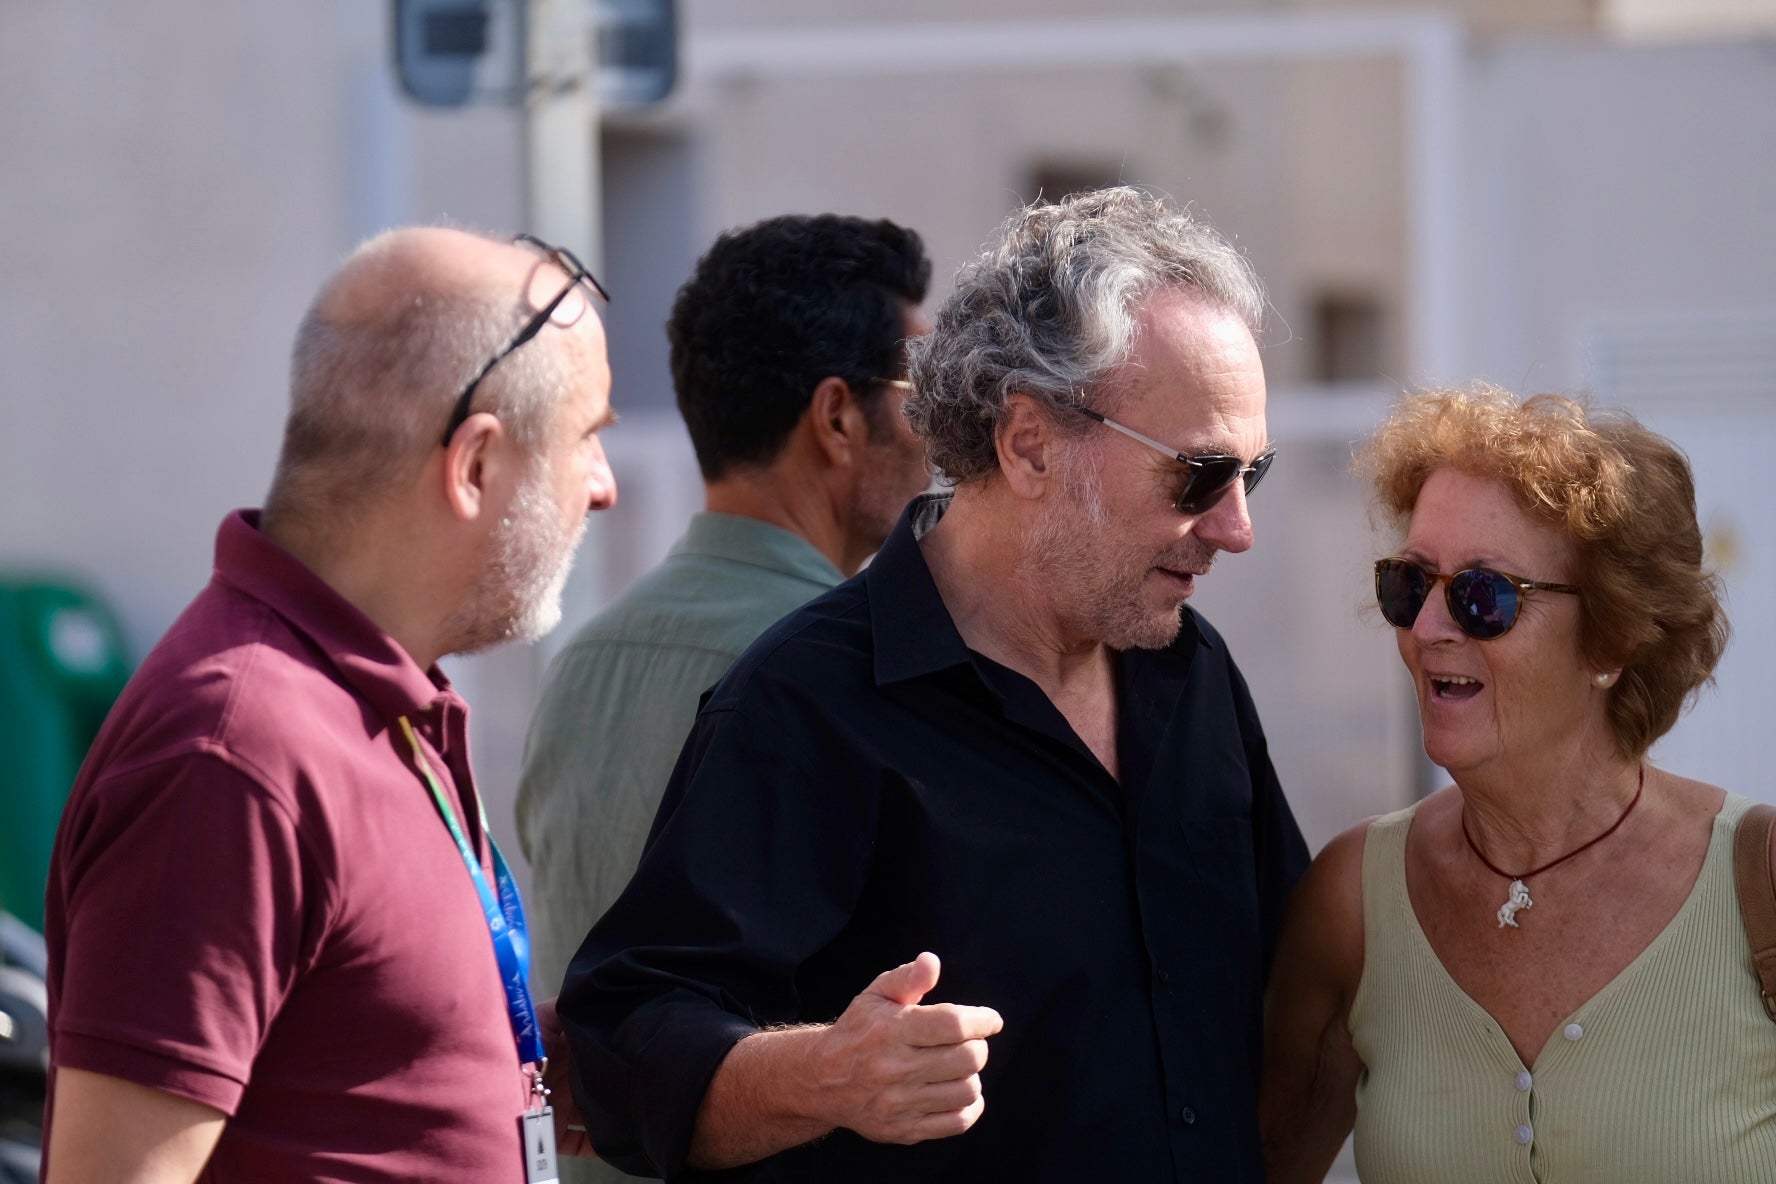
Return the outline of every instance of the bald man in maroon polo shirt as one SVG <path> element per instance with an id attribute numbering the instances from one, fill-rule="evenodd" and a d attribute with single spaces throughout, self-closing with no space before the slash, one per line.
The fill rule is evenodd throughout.
<path id="1" fill-rule="evenodd" d="M 613 505 L 617 491 L 597 433 L 611 421 L 609 367 L 590 276 L 567 252 L 434 228 L 391 232 L 359 247 L 315 299 L 296 337 L 284 448 L 264 510 L 231 513 L 217 535 L 214 577 L 144 662 L 96 741 L 62 818 L 47 897 L 53 1077 L 45 1177 L 50 1183 L 375 1181 L 516 1182 L 527 1178 L 520 1117 L 533 1103 L 522 1051 L 528 1001 L 507 989 L 513 953 L 496 954 L 503 907 L 484 908 L 471 863 L 489 884 L 502 881 L 468 766 L 466 707 L 435 665 L 440 657 L 543 634 L 559 620 L 559 593 L 588 512 Z"/>

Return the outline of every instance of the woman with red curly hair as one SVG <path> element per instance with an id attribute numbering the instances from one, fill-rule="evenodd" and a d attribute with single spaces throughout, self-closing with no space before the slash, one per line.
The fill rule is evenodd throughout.
<path id="1" fill-rule="evenodd" d="M 1376 598 L 1416 690 L 1426 752 L 1455 782 L 1406 809 L 1354 827 L 1323 850 L 1297 891 L 1274 964 L 1268 1008 L 1264 1131 L 1272 1184 L 1320 1180 L 1354 1124 L 1358 1172 L 1365 1183 L 1776 1181 L 1776 1034 L 1762 1006 L 1733 886 L 1733 839 L 1748 799 L 1652 766 L 1646 752 L 1711 676 L 1728 634 L 1715 577 L 1705 568 L 1690 467 L 1676 447 L 1626 416 L 1551 395 L 1524 400 L 1483 388 L 1409 395 L 1374 436 L 1363 458 L 1381 513 L 1404 533 L 1396 552 L 1376 563 Z"/>

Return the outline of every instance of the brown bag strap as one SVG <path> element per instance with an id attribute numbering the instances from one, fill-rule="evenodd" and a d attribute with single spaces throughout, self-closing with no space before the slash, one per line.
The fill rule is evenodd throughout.
<path id="1" fill-rule="evenodd" d="M 1760 982 L 1764 1008 L 1772 1020 L 1776 1022 L 1776 889 L 1772 885 L 1771 834 L 1776 824 L 1776 806 L 1755 805 L 1745 813 L 1737 829 L 1735 844 L 1735 885 L 1755 970 Z"/>

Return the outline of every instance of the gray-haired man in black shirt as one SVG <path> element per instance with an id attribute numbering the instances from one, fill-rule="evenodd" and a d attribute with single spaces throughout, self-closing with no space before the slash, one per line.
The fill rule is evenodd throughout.
<path id="1" fill-rule="evenodd" d="M 1260 1180 L 1256 1103 L 1262 985 L 1287 893 L 1306 863 L 1306 849 L 1277 784 L 1249 695 L 1219 636 L 1184 603 L 1217 554 L 1252 545 L 1247 499 L 1270 463 L 1257 335 L 1264 303 L 1245 260 L 1203 223 L 1132 190 L 1118 188 L 1018 212 L 983 256 L 967 266 L 914 359 L 908 415 L 954 493 L 917 500 L 869 569 L 769 630 L 710 695 L 687 742 L 636 876 L 575 957 L 559 1004 L 577 1055 L 575 1081 L 596 1147 L 620 1166 L 676 1179 L 843 1180 Z"/>

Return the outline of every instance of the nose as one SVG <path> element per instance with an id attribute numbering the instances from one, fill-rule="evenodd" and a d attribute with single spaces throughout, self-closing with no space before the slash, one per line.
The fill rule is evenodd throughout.
<path id="1" fill-rule="evenodd" d="M 1418 640 L 1426 642 L 1458 639 L 1465 636 L 1455 623 L 1447 601 L 1447 580 L 1437 580 L 1432 585 L 1410 631 Z"/>
<path id="2" fill-rule="evenodd" d="M 618 501 L 618 486 L 601 441 L 594 437 L 592 445 L 595 451 L 588 471 L 588 513 L 611 509 Z"/>
<path id="3" fill-rule="evenodd" d="M 1250 549 L 1254 541 L 1254 531 L 1243 481 L 1236 481 L 1217 502 L 1197 518 L 1193 531 L 1196 536 L 1225 552 L 1240 553 Z"/>

